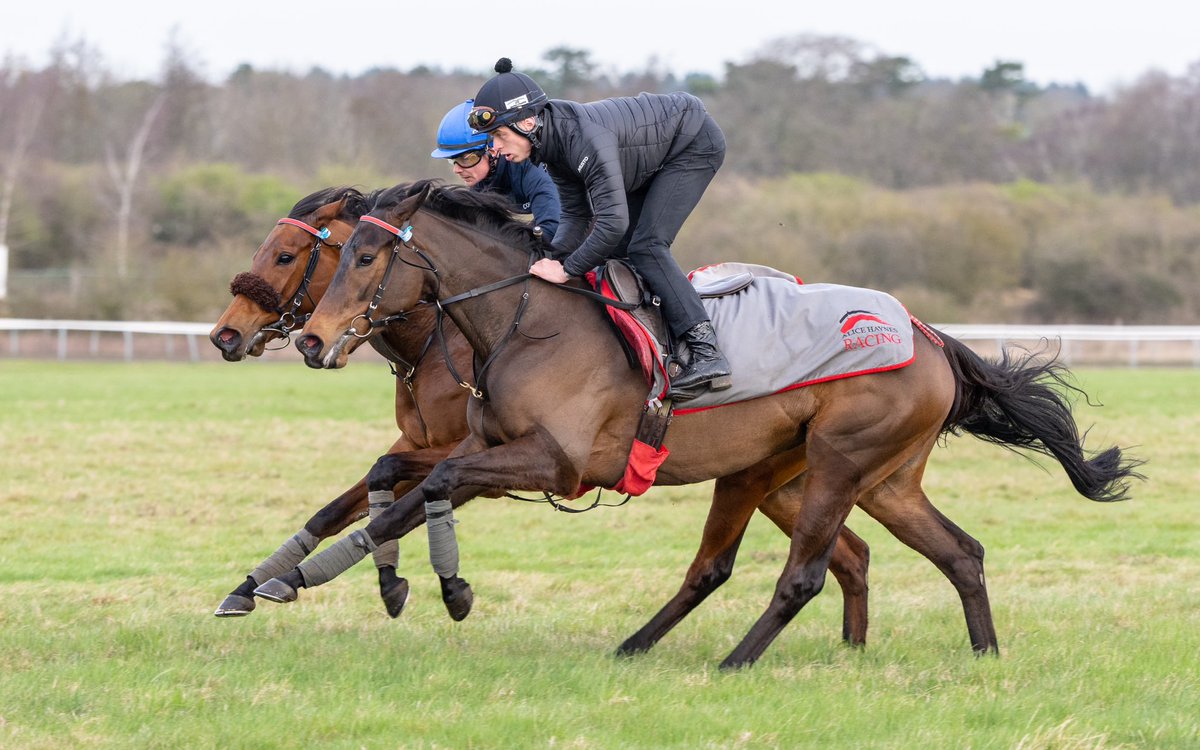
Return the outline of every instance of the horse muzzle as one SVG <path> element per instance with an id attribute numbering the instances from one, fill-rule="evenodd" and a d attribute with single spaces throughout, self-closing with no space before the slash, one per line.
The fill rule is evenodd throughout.
<path id="1" fill-rule="evenodd" d="M 313 334 L 306 334 L 299 337 L 296 342 L 296 347 L 303 354 L 305 363 L 310 367 L 317 369 L 337 369 L 346 365 L 352 347 L 348 343 L 356 340 L 352 335 L 344 335 L 327 348 L 321 337 Z"/>
<path id="2" fill-rule="evenodd" d="M 245 350 L 242 346 L 243 338 L 241 333 L 235 329 L 226 326 L 214 330 L 209 337 L 212 344 L 220 350 L 224 359 L 231 362 L 243 360 L 246 355 Z"/>

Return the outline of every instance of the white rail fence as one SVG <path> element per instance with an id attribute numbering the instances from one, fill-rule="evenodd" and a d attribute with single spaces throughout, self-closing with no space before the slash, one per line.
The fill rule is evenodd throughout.
<path id="1" fill-rule="evenodd" d="M 7 347 L 0 345 L 0 357 L 17 358 L 94 359 L 219 361 L 219 352 L 206 340 L 213 324 L 163 321 L 106 321 L 22 319 L 0 319 L 0 332 L 7 331 Z M 945 324 L 934 327 L 969 344 L 982 354 L 994 354 L 1010 344 L 1034 348 L 1046 342 L 1060 350 L 1060 358 L 1066 363 L 1137 366 L 1148 365 L 1188 365 L 1200 368 L 1200 326 L 997 325 Z M 299 359 L 285 351 L 280 353 L 295 362 Z"/>

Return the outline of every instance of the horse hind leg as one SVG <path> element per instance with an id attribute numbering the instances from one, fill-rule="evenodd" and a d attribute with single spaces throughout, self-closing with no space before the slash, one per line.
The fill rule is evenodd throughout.
<path id="1" fill-rule="evenodd" d="M 730 577 L 738 548 L 753 512 L 768 488 L 769 473 L 754 474 L 747 471 L 717 480 L 700 547 L 679 590 L 652 619 L 618 647 L 615 655 L 624 656 L 647 651 Z"/>
<path id="2" fill-rule="evenodd" d="M 788 534 L 794 525 L 804 485 L 804 474 L 795 476 L 780 487 L 775 487 L 782 478 L 794 473 L 797 465 L 795 456 L 781 456 L 717 481 L 700 548 L 677 594 L 644 626 L 617 649 L 617 655 L 627 655 L 648 650 L 731 576 L 738 548 L 755 506 Z M 844 593 L 843 638 L 854 645 L 864 643 L 867 623 L 867 589 L 866 576 L 870 550 L 864 541 L 843 526 L 828 569 L 833 571 Z"/>
<path id="3" fill-rule="evenodd" d="M 998 644 L 987 592 L 983 565 L 984 547 L 942 514 L 931 504 L 920 485 L 920 470 L 904 469 L 875 488 L 862 499 L 860 506 L 901 541 L 930 560 L 951 582 L 960 597 L 973 650 L 978 654 L 991 653 L 998 654 Z"/>
<path id="4" fill-rule="evenodd" d="M 843 594 L 843 620 L 842 639 L 852 647 L 865 645 L 868 626 L 868 573 L 870 553 L 868 544 L 847 527 L 841 526 L 829 564 L 829 571 L 836 579 Z M 790 535 L 798 515 L 806 474 L 802 474 L 766 497 L 759 509 L 786 534 Z"/>
<path id="5" fill-rule="evenodd" d="M 756 661 L 782 630 L 806 604 L 822 590 L 838 536 L 848 514 L 861 492 L 862 471 L 838 445 L 816 434 L 810 433 L 807 443 L 808 469 L 798 513 L 793 525 L 789 555 L 769 605 L 742 640 L 720 665 L 722 670 L 746 667 Z"/>

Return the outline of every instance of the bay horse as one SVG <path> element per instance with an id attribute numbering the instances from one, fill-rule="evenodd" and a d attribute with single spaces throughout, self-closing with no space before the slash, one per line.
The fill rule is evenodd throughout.
<path id="1" fill-rule="evenodd" d="M 469 370 L 473 353 L 470 345 L 453 324 L 445 327 L 446 350 L 429 351 L 435 324 L 434 306 L 418 307 L 399 324 L 372 327 L 370 342 L 397 367 L 395 418 L 402 435 L 369 473 L 311 517 L 298 534 L 286 541 L 271 557 L 259 564 L 213 613 L 220 617 L 245 616 L 255 610 L 254 588 L 300 564 L 322 540 L 337 534 L 368 513 L 370 491 L 404 495 L 469 433 L 466 420 L 468 392 L 449 373 L 442 356 L 448 356 L 457 371 Z M 299 200 L 288 215 L 275 226 L 253 256 L 251 270 L 237 275 L 230 285 L 234 298 L 213 329 L 209 337 L 229 362 L 260 355 L 271 340 L 289 337 L 323 296 L 335 269 L 337 253 L 378 194 L 366 195 L 350 187 L 330 187 Z M 857 646 L 865 642 L 867 623 L 867 573 L 870 549 L 860 538 L 844 528 L 829 567 L 843 590 L 843 639 Z M 391 617 L 400 615 L 408 595 L 408 582 L 396 574 L 398 549 L 393 544 L 374 551 L 381 596 Z M 786 487 L 761 499 L 759 509 L 788 534 L 799 494 Z M 424 507 L 410 516 L 401 536 L 424 522 Z M 458 602 L 451 615 L 464 618 L 470 603 Z M 374 501 L 372 511 L 381 512 L 383 503 Z"/>
<path id="2" fill-rule="evenodd" d="M 658 472 L 659 485 L 718 480 L 698 554 L 676 596 L 617 649 L 621 655 L 647 650 L 728 577 L 742 536 L 759 498 L 786 487 L 798 497 L 788 557 L 769 605 L 720 667 L 737 668 L 752 664 L 807 602 L 821 590 L 839 531 L 855 504 L 939 568 L 959 593 L 973 651 L 999 653 L 983 571 L 983 546 L 935 509 L 920 485 L 927 460 L 940 435 L 965 432 L 1007 447 L 1032 450 L 1056 459 L 1080 495 L 1099 502 L 1123 499 L 1138 465 L 1115 446 L 1088 455 L 1061 386 L 1069 386 L 1061 364 L 1027 357 L 989 362 L 947 335 L 942 346 L 915 332 L 914 359 L 903 368 L 821 383 L 677 417 L 665 440 L 669 456 Z M 567 496 L 583 484 L 612 487 L 623 475 L 647 387 L 637 373 L 631 372 L 599 304 L 527 274 L 541 250 L 527 227 L 513 220 L 501 201 L 427 180 L 386 190 L 356 228 L 343 249 L 334 278 L 296 343 L 311 367 L 342 367 L 356 343 L 352 325 L 368 313 L 386 315 L 432 297 L 464 334 L 475 351 L 475 394 L 468 406 L 469 435 L 421 483 L 369 523 L 315 556 L 329 579 L 401 532 L 409 516 L 425 505 L 432 563 L 443 580 L 460 581 L 451 506 L 465 498 L 502 490 L 546 491 Z M 306 583 L 295 569 L 256 590 L 278 601 L 290 601 Z"/>
<path id="3" fill-rule="evenodd" d="M 369 209 L 374 197 L 350 187 L 328 187 L 304 197 L 273 228 L 253 256 L 250 271 L 236 275 L 229 286 L 234 298 L 210 332 L 210 339 L 227 361 L 239 361 L 248 356 L 260 356 L 272 340 L 287 339 L 323 296 L 336 266 L 338 252 L 363 213 Z M 396 375 L 395 420 L 401 434 L 386 455 L 402 456 L 413 477 L 420 479 L 465 436 L 465 391 L 447 375 L 440 356 L 426 356 L 435 320 L 433 309 L 414 311 L 404 327 L 384 326 L 373 343 L 388 358 Z M 324 540 L 380 507 L 369 508 L 368 480 L 365 476 L 314 514 L 304 526 L 250 573 L 242 583 L 231 591 L 214 613 L 218 617 L 246 616 L 255 609 L 253 588 L 300 563 Z M 409 594 L 408 581 L 396 575 L 398 549 L 386 546 L 375 555 L 381 596 L 391 617 L 400 615 Z M 446 348 L 452 357 L 469 362 L 472 353 L 468 343 L 455 329 L 446 329 Z M 401 479 L 396 486 L 401 491 L 414 487 L 417 481 Z"/>

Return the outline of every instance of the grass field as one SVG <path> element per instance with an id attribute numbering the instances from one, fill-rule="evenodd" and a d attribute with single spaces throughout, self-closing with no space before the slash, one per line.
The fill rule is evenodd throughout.
<path id="1" fill-rule="evenodd" d="M 460 624 L 445 615 L 420 531 L 402 543 L 401 564 L 414 589 L 403 617 L 390 621 L 377 600 L 370 563 L 286 606 L 263 603 L 250 618 L 220 621 L 210 614 L 225 594 L 317 508 L 360 477 L 393 438 L 390 376 L 382 366 L 360 363 L 330 374 L 287 364 L 64 364 L 0 361 L 0 748 L 797 748 L 1200 748 L 1200 370 L 1082 370 L 1076 375 L 1103 408 L 1078 407 L 1092 447 L 1117 442 L 1150 461 L 1130 503 L 1099 505 L 1075 496 L 1062 473 L 965 437 L 935 451 L 925 484 L 936 505 L 984 544 L 1001 658 L 973 658 L 957 596 L 938 571 L 856 510 L 849 525 L 872 544 L 871 630 L 865 650 L 840 644 L 840 598 L 833 581 L 750 670 L 726 674 L 715 668 L 766 606 L 788 543 L 764 518 L 751 523 L 733 578 L 648 655 L 618 660 L 609 654 L 674 593 L 698 543 L 710 486 L 656 490 L 622 508 L 572 515 L 510 501 L 480 500 L 458 512 L 463 574 L 476 588 L 476 610 Z"/>

